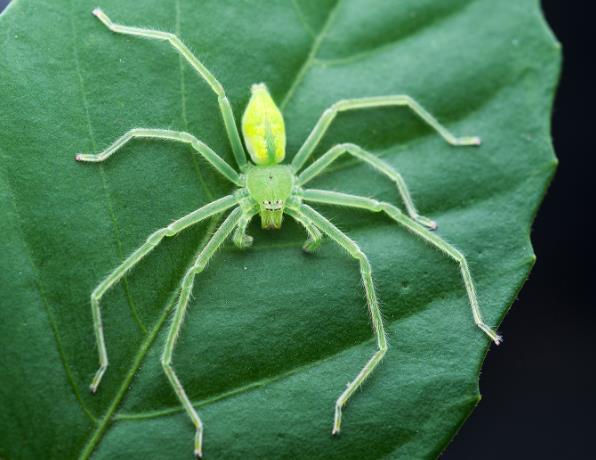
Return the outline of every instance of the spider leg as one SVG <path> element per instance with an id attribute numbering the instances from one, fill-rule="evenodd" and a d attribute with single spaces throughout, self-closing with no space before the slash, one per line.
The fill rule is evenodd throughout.
<path id="1" fill-rule="evenodd" d="M 377 342 L 377 350 L 354 379 L 336 401 L 335 408 L 334 422 L 332 434 L 338 434 L 341 428 L 342 410 L 350 398 L 372 372 L 382 359 L 388 348 L 381 314 L 373 283 L 371 266 L 366 256 L 355 242 L 323 216 L 308 206 L 303 204 L 293 210 L 295 214 L 303 218 L 306 222 L 310 222 L 327 235 L 359 262 L 361 275 L 365 289 L 367 302 Z"/>
<path id="2" fill-rule="evenodd" d="M 481 140 L 477 137 L 465 137 L 457 138 L 449 131 L 431 114 L 412 98 L 406 95 L 390 95 L 384 96 L 340 100 L 324 111 L 316 124 L 304 143 L 295 156 L 292 162 L 295 171 L 299 171 L 311 155 L 338 113 L 343 111 L 393 106 L 405 106 L 410 108 L 414 112 L 436 131 L 449 143 L 456 146 L 467 145 L 479 145 Z"/>
<path id="3" fill-rule="evenodd" d="M 76 161 L 89 162 L 101 162 L 106 160 L 130 141 L 137 138 L 145 138 L 176 141 L 189 144 L 201 155 L 221 174 L 233 183 L 239 186 L 243 185 L 239 174 L 219 156 L 205 144 L 189 133 L 159 129 L 152 129 L 136 128 L 127 132 L 115 141 L 103 151 L 97 154 L 86 154 L 80 153 L 75 156 Z"/>
<path id="4" fill-rule="evenodd" d="M 320 174 L 338 158 L 345 153 L 349 154 L 362 161 L 370 165 L 376 170 L 386 176 L 394 182 L 403 201 L 407 211 L 411 218 L 432 230 L 437 229 L 437 224 L 432 220 L 418 214 L 418 212 L 414 204 L 407 186 L 402 176 L 392 166 L 356 145 L 347 143 L 349 144 L 340 144 L 333 147 L 300 173 L 298 177 L 300 186 L 311 180 Z"/>
<path id="5" fill-rule="evenodd" d="M 322 241 L 323 236 L 320 230 L 305 216 L 295 211 L 291 208 L 287 208 L 283 211 L 292 217 L 297 222 L 304 227 L 307 233 L 308 237 L 303 246 L 303 250 L 308 253 L 312 253 L 316 251 L 320 245 Z"/>
<path id="6" fill-rule="evenodd" d="M 232 240 L 236 246 L 240 249 L 244 249 L 248 248 L 252 245 L 254 240 L 252 236 L 246 234 L 246 230 L 248 225 L 252 219 L 254 214 L 250 213 L 245 213 L 241 217 L 236 229 L 234 232 Z"/>
<path id="7" fill-rule="evenodd" d="M 184 229 L 207 218 L 225 211 L 238 203 L 241 198 L 230 195 L 212 202 L 173 222 L 169 225 L 151 234 L 146 241 L 105 278 L 92 292 L 91 297 L 92 314 L 100 365 L 90 385 L 90 390 L 95 393 L 108 366 L 108 357 L 105 343 L 100 306 L 100 301 L 104 294 L 114 285 L 146 255 L 156 247 L 164 237 L 169 237 L 175 235 Z"/>
<path id="8" fill-rule="evenodd" d="M 168 41 L 173 48 L 179 53 L 209 85 L 218 97 L 220 109 L 224 123 L 236 161 L 240 169 L 244 170 L 247 165 L 246 155 L 243 147 L 230 103 L 221 84 L 213 75 L 175 34 L 149 29 L 125 26 L 113 22 L 100 8 L 96 8 L 92 12 L 104 25 L 112 31 L 117 33 L 142 37 L 149 39 L 163 40 Z"/>
<path id="9" fill-rule="evenodd" d="M 240 208 L 235 208 L 217 230 L 209 241 L 197 256 L 192 265 L 186 272 L 182 280 L 177 305 L 161 359 L 162 367 L 176 394 L 193 423 L 196 430 L 194 448 L 194 453 L 197 458 L 202 457 L 202 446 L 203 424 L 186 393 L 172 366 L 172 356 L 185 316 L 192 290 L 195 276 L 204 270 L 208 262 L 216 251 L 234 230 L 243 217 L 244 211 Z"/>
<path id="10" fill-rule="evenodd" d="M 364 197 L 335 192 L 320 190 L 304 190 L 303 195 L 303 200 L 313 202 L 363 209 L 374 212 L 384 212 L 392 219 L 454 260 L 458 263 L 471 307 L 473 317 L 476 325 L 497 345 L 502 342 L 502 338 L 484 322 L 480 309 L 474 284 L 466 258 L 461 252 L 437 235 L 427 230 L 412 219 L 405 215 L 396 207 L 391 204 Z"/>

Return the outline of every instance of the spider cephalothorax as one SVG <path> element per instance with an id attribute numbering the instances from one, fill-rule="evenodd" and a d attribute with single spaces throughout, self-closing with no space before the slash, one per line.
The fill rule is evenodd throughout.
<path id="1" fill-rule="evenodd" d="M 257 166 L 248 165 L 245 173 L 247 190 L 253 200 L 258 204 L 262 227 L 269 229 L 280 229 L 285 205 L 292 192 L 294 183 L 294 176 L 289 166 L 285 165 Z"/>
<path id="2" fill-rule="evenodd" d="M 260 215 L 262 228 L 280 229 L 284 213 L 304 227 L 308 235 L 304 250 L 310 252 L 316 250 L 324 234 L 336 243 L 358 262 L 376 341 L 377 350 L 336 401 L 332 434 L 340 432 L 343 407 L 379 363 L 387 350 L 384 327 L 372 278 L 372 269 L 366 256 L 355 242 L 307 203 L 320 203 L 381 212 L 455 261 L 459 266 L 476 325 L 498 344 L 501 339 L 482 319 L 470 271 L 464 255 L 430 230 L 437 228 L 435 222 L 418 214 L 403 178 L 392 166 L 354 144 L 337 144 L 308 166 L 303 168 L 335 117 L 341 111 L 389 106 L 405 106 L 410 108 L 452 145 L 479 145 L 478 137 L 456 138 L 412 98 L 405 95 L 376 96 L 341 100 L 326 109 L 289 166 L 281 164 L 285 156 L 286 135 L 283 117 L 264 84 L 253 85 L 251 97 L 242 120 L 244 143 L 254 164 L 248 162 L 231 106 L 220 83 L 174 34 L 159 31 L 119 25 L 112 22 L 99 8 L 92 12 L 113 32 L 167 41 L 186 59 L 217 95 L 222 115 L 239 173 L 206 145 L 187 132 L 156 129 L 135 128 L 126 133 L 100 154 L 76 154 L 76 160 L 88 162 L 103 162 L 131 140 L 137 138 L 152 138 L 188 143 L 221 175 L 238 187 L 235 192 L 205 205 L 149 235 L 146 241 L 100 283 L 91 294 L 91 305 L 100 364 L 91 384 L 91 391 L 95 393 L 108 365 L 99 300 L 114 285 L 164 238 L 173 236 L 192 225 L 216 215 L 229 212 L 227 217 L 203 247 L 182 279 L 174 316 L 161 360 L 165 373 L 196 429 L 194 451 L 197 458 L 202 455 L 203 424 L 172 367 L 172 356 L 185 316 L 195 276 L 204 270 L 216 250 L 230 237 L 239 248 L 248 248 L 252 243 L 252 238 L 246 234 L 247 225 L 256 214 Z M 405 214 L 395 205 L 369 198 L 337 192 L 302 188 L 305 184 L 320 174 L 339 157 L 347 154 L 368 164 L 395 183 L 406 209 Z"/>

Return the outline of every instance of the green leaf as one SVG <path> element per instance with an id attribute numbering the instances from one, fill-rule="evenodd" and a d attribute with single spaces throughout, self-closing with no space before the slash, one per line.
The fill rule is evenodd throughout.
<path id="1" fill-rule="evenodd" d="M 90 14 L 97 0 L 15 0 L 0 18 L 0 299 L 0 456 L 10 459 L 102 459 L 191 458 L 193 427 L 162 372 L 159 360 L 180 276 L 217 221 L 199 225 L 162 244 L 102 301 L 110 367 L 96 396 L 87 387 L 98 365 L 88 296 L 97 283 L 153 231 L 232 189 L 186 146 L 137 140 L 103 165 L 75 163 L 75 152 L 97 152 L 133 126 L 189 130 L 232 163 L 232 158 L 214 94 L 167 44 L 112 34 Z M 338 142 L 356 142 L 396 167 L 408 182 L 421 213 L 439 221 L 438 233 L 467 255 L 487 323 L 498 325 L 535 262 L 529 238 L 531 222 L 556 165 L 549 138 L 549 115 L 560 64 L 560 48 L 546 27 L 537 0 L 431 0 L 222 1 L 102 0 L 100 6 L 117 22 L 177 32 L 225 86 L 237 117 L 241 116 L 252 83 L 265 81 L 284 111 L 288 133 L 288 156 L 293 155 L 323 110 L 340 98 L 404 93 L 413 96 L 458 135 L 481 135 L 481 148 L 454 148 L 405 109 L 350 112 L 338 118 L 316 154 Z M 333 458 L 436 458 L 479 400 L 478 374 L 490 341 L 474 324 L 456 264 L 381 216 L 321 207 L 321 211 L 354 238 L 370 257 L 388 331 L 390 349 L 385 360 L 347 406 L 341 437 L 330 437 L 335 399 L 375 350 L 356 263 L 328 240 L 314 257 L 301 253 L 304 232 L 288 219 L 281 232 L 261 231 L 253 222 L 254 248 L 243 253 L 228 243 L 196 281 L 192 303 L 173 362 L 204 423 L 206 459 Z M 312 186 L 373 196 L 401 204 L 394 186 L 362 164 L 346 159 Z"/>

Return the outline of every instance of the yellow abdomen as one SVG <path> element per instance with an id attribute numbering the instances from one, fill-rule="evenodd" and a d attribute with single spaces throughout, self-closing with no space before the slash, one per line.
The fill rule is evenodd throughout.
<path id="1" fill-rule="evenodd" d="M 265 84 L 254 84 L 251 89 L 252 94 L 243 116 L 242 123 L 242 130 L 247 149 L 255 165 L 269 165 L 281 163 L 285 156 L 285 150 L 286 138 L 284 121 L 281 112 L 273 100 Z"/>

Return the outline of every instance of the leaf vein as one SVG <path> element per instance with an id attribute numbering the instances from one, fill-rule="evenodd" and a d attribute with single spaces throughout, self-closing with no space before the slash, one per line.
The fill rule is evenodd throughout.
<path id="1" fill-rule="evenodd" d="M 194 408 L 199 409 L 214 403 L 240 395 L 283 380 L 292 376 L 311 369 L 330 361 L 340 354 L 346 352 L 365 346 L 369 344 L 374 345 L 375 340 L 372 336 L 346 347 L 337 350 L 325 356 L 290 369 L 286 371 L 251 382 L 214 395 L 209 397 L 192 402 Z M 155 418 L 184 412 L 184 408 L 180 405 L 157 410 L 127 413 L 121 413 L 114 416 L 114 420 L 139 420 Z M 453 295 L 463 298 L 467 297 L 462 288 L 462 292 L 454 293 L 450 290 L 444 292 L 438 293 L 431 299 L 426 300 L 423 308 L 408 311 L 393 320 L 386 320 L 386 325 L 390 327 L 410 316 L 414 316 L 437 300 L 444 300 L 446 296 Z M 516 265 L 502 270 L 495 273 L 499 276 L 518 270 L 522 266 L 526 266 L 525 260 L 522 264 Z M 486 279 L 484 278 L 477 278 L 477 281 Z"/>
<path id="2" fill-rule="evenodd" d="M 340 353 L 374 341 L 373 337 L 347 348 L 344 348 L 321 358 L 268 377 L 263 378 L 241 386 L 219 393 L 215 395 L 192 403 L 196 409 L 207 406 L 216 402 L 236 396 L 274 383 L 280 381 L 293 375 L 317 366 L 331 360 Z M 115 420 L 133 420 L 155 418 L 172 414 L 184 412 L 184 408 L 180 405 L 159 410 L 134 413 L 125 413 L 119 414 L 114 417 Z"/>
<path id="3" fill-rule="evenodd" d="M 78 81 L 79 89 L 82 101 L 89 137 L 94 152 L 97 152 L 97 146 L 91 120 L 89 105 L 86 93 L 85 83 L 82 73 L 77 45 L 78 41 L 78 37 L 72 12 L 74 11 L 72 0 L 70 1 L 70 19 L 73 54 Z M 102 186 L 106 200 L 109 215 L 112 222 L 114 237 L 118 258 L 121 262 L 124 258 L 123 246 L 120 237 L 120 232 L 118 222 L 115 214 L 108 182 L 103 165 L 100 163 L 98 166 L 102 183 Z M 126 277 L 123 277 L 122 284 L 133 319 L 141 331 L 146 334 L 147 330 L 140 318 L 136 307 L 132 297 Z"/>
<path id="4" fill-rule="evenodd" d="M 297 88 L 301 83 L 314 61 L 317 53 L 329 29 L 332 24 L 341 3 L 341 0 L 337 0 L 334 6 L 330 11 L 324 24 L 317 36 L 314 39 L 309 52 L 306 58 L 289 88 L 286 94 L 279 105 L 282 112 L 287 105 Z"/>
<path id="5" fill-rule="evenodd" d="M 313 39 L 316 37 L 316 34 L 312 27 L 309 25 L 300 7 L 297 2 L 297 0 L 290 0 L 292 1 L 292 5 L 296 13 L 296 15 L 300 22 L 302 24 L 305 29 Z"/>
<path id="6" fill-rule="evenodd" d="M 435 17 L 431 20 L 426 22 L 413 30 L 407 32 L 390 41 L 370 48 L 363 51 L 336 58 L 315 58 L 312 65 L 319 65 L 327 67 L 349 64 L 380 54 L 385 51 L 401 45 L 407 38 L 412 38 L 437 25 L 447 21 L 452 18 L 460 15 L 470 6 L 472 2 L 468 2 L 455 8 L 449 9 L 446 14 Z"/>
<path id="7" fill-rule="evenodd" d="M 187 103 L 185 78 L 184 71 L 184 59 L 180 54 L 178 57 L 180 73 L 180 85 L 182 117 L 185 129 L 185 131 L 189 131 L 189 125 L 187 109 L 188 104 Z M 213 201 L 214 197 L 211 191 L 205 182 L 196 156 L 194 150 L 191 151 L 191 160 L 193 164 L 193 168 L 204 191 L 209 201 Z M 175 33 L 179 38 L 181 29 L 180 24 L 180 0 L 176 0 L 175 5 L 176 10 Z M 189 150 L 193 148 L 190 146 Z"/>
<path id="8" fill-rule="evenodd" d="M 36 287 L 51 328 L 58 354 L 70 386 L 83 411 L 93 423 L 97 423 L 97 419 L 84 402 L 67 361 L 63 346 L 61 341 L 57 323 L 52 312 L 45 290 L 39 270 L 35 261 L 34 254 L 23 229 L 22 220 L 19 210 L 14 192 L 5 166 L 2 166 L 1 171 L 5 178 L 10 197 L 10 201 L 15 212 L 18 230 L 25 249 L 26 256 L 32 268 Z M 0 162 L 0 166 L 6 164 L 7 155 L 0 149 L 0 154 L 4 157 L 4 161 Z"/>

